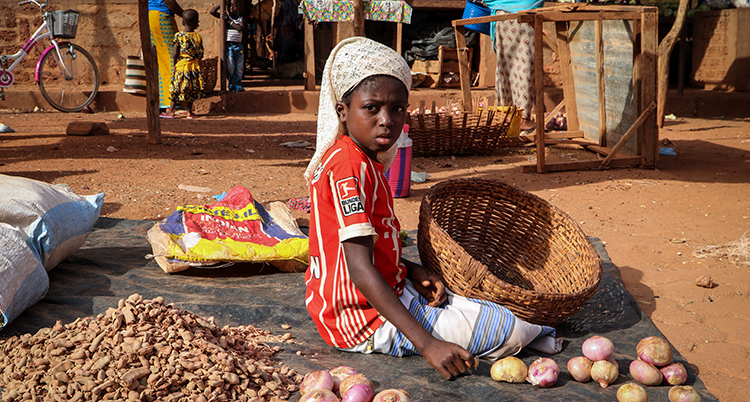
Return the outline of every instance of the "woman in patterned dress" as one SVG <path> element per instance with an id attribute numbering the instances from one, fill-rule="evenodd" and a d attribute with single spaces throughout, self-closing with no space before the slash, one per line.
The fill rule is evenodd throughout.
<path id="1" fill-rule="evenodd" d="M 173 57 L 174 69 L 171 81 L 170 90 L 171 105 L 167 111 L 159 116 L 165 118 L 173 118 L 175 114 L 175 106 L 180 105 L 185 106 L 188 112 L 187 118 L 191 119 L 196 117 L 192 110 L 193 102 L 201 97 L 203 89 L 203 82 L 200 70 L 200 61 L 203 57 L 204 51 L 200 34 L 194 32 L 199 23 L 198 13 L 193 9 L 187 9 L 182 13 L 184 30 L 175 35 Z"/>
<path id="2" fill-rule="evenodd" d="M 496 96 L 503 106 L 514 106 L 523 108 L 521 130 L 531 130 L 535 129 L 535 124 L 531 119 L 531 111 L 536 99 L 536 93 L 534 67 L 535 49 L 535 31 L 532 25 L 513 20 L 495 22 L 491 29 L 494 47 L 497 56 L 496 79 Z M 514 13 L 543 6 L 543 0 L 484 0 L 485 4 L 496 14 Z"/>

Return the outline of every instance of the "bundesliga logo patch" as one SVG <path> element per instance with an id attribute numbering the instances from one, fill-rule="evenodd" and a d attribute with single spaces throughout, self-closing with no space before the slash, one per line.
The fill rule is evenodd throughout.
<path id="1" fill-rule="evenodd" d="M 338 192 L 338 196 L 343 213 L 344 216 L 349 216 L 353 214 L 364 212 L 364 208 L 359 196 L 357 194 L 357 180 L 353 176 L 348 178 L 337 181 L 336 186 Z"/>

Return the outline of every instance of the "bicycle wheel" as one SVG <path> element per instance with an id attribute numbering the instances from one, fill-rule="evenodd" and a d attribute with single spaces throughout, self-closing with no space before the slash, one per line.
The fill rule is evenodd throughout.
<path id="1" fill-rule="evenodd" d="M 61 61 L 58 61 L 57 52 L 53 49 L 44 55 L 39 68 L 39 88 L 43 96 L 52 107 L 63 112 L 74 112 L 79 111 L 89 104 L 97 94 L 99 83 L 99 73 L 96 65 L 92 57 L 85 49 L 75 44 L 60 44 Z M 61 65 L 65 65 L 69 74 L 67 78 Z"/>

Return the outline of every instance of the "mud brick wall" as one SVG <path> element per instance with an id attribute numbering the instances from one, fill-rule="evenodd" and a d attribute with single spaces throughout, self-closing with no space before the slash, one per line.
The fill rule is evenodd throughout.
<path id="1" fill-rule="evenodd" d="M 71 41 L 82 46 L 91 53 L 98 65 L 102 84 L 123 85 L 127 55 L 138 54 L 140 47 L 137 0 L 50 0 L 50 4 L 45 10 L 50 11 L 73 9 L 80 13 L 77 37 Z M 38 7 L 33 4 L 18 7 L 19 0 L 1 0 L 0 5 L 0 54 L 11 55 L 17 52 L 42 23 L 42 17 Z M 200 26 L 198 31 L 203 37 L 206 58 L 218 56 L 219 42 L 219 20 L 207 13 L 219 1 L 191 1 L 177 0 L 183 8 L 195 8 L 200 14 Z M 30 84 L 34 82 L 34 68 L 39 57 L 50 42 L 46 40 L 41 40 L 31 51 L 14 71 L 17 84 Z M 181 18 L 176 17 L 177 27 L 181 28 Z"/>
<path id="2" fill-rule="evenodd" d="M 746 91 L 750 90 L 750 40 L 747 40 L 747 35 L 750 30 L 750 9 L 744 8 L 696 13 L 694 21 L 693 68 L 693 82 L 694 86 L 712 90 L 731 90 Z"/>

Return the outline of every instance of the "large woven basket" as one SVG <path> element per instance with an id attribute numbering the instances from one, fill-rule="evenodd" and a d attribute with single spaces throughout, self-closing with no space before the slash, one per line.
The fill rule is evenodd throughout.
<path id="1" fill-rule="evenodd" d="M 459 295 L 496 302 L 514 312 L 516 316 L 531 323 L 554 326 L 561 323 L 582 308 L 584 304 L 595 292 L 601 279 L 602 267 L 599 256 L 579 226 L 566 214 L 539 197 L 498 181 L 479 179 L 455 179 L 441 182 L 428 190 L 421 203 L 418 231 L 418 248 L 421 261 L 425 267 L 439 274 L 449 289 Z"/>
<path id="2" fill-rule="evenodd" d="M 462 112 L 458 114 L 446 113 L 426 113 L 420 112 L 409 116 L 407 122 L 410 126 L 409 137 L 413 140 L 412 156 L 429 157 L 437 156 L 486 155 L 498 152 L 505 146 L 517 144 L 517 137 L 520 132 L 521 109 L 514 107 L 497 107 L 486 111 Z"/>

